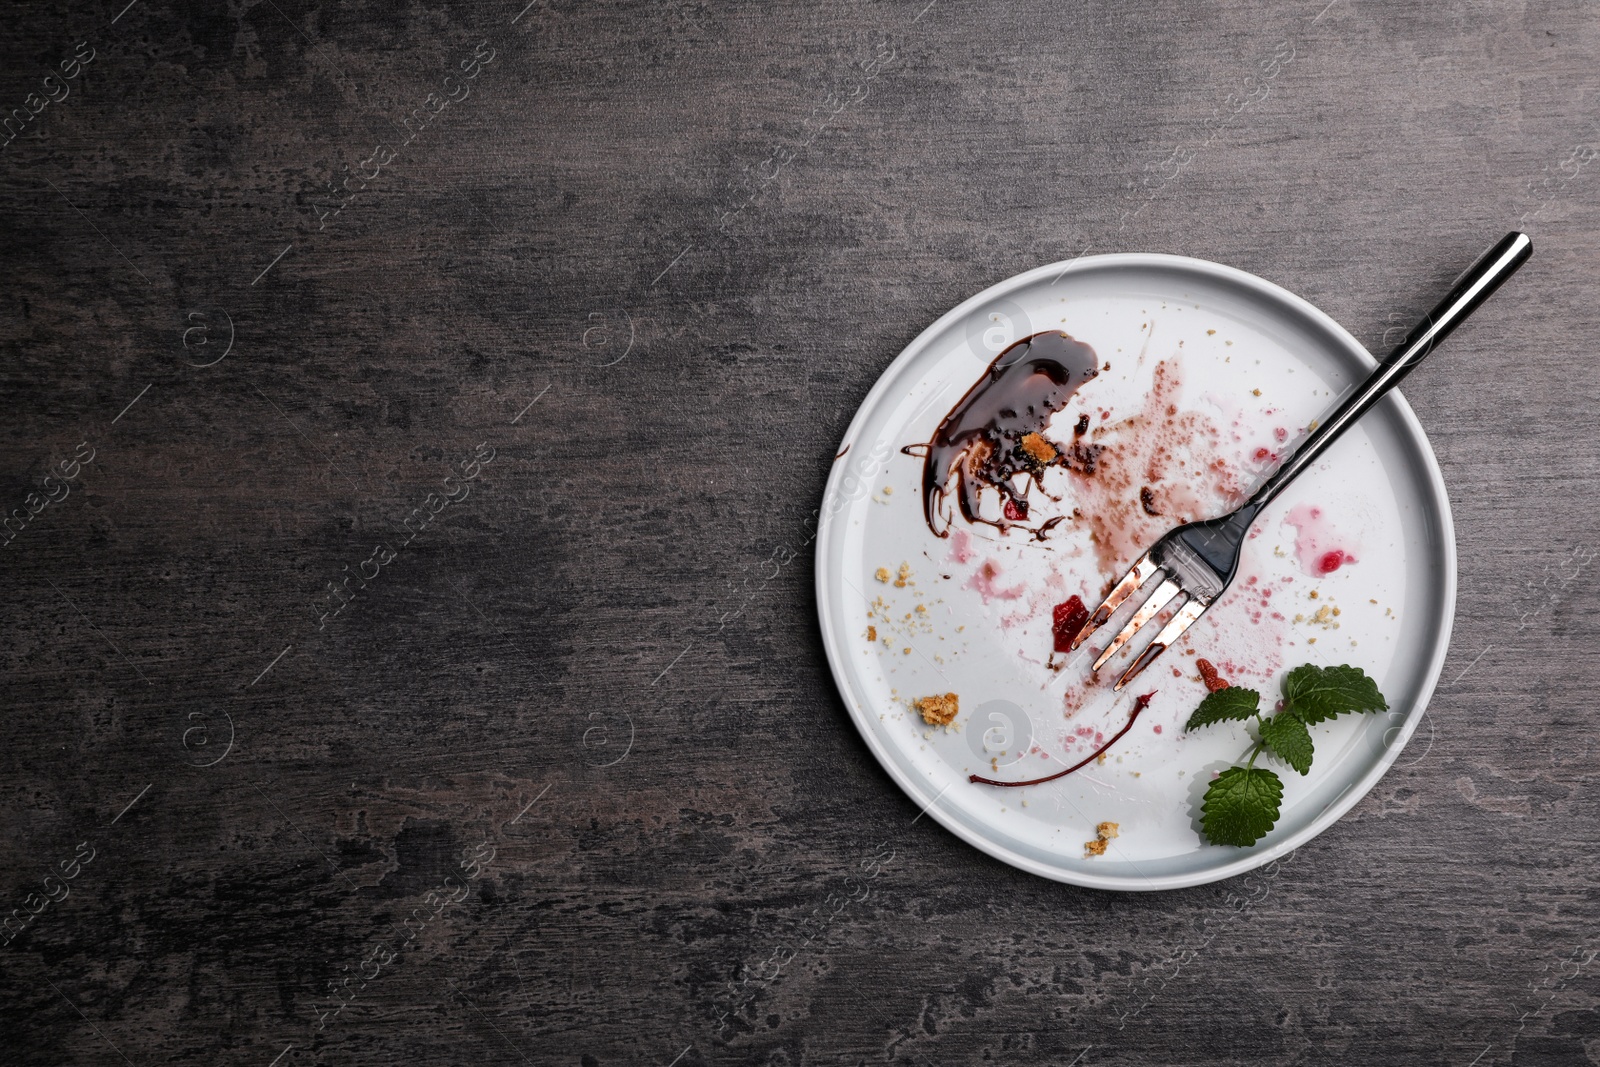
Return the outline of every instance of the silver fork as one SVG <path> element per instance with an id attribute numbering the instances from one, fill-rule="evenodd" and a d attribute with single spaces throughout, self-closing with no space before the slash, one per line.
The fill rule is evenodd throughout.
<path id="1" fill-rule="evenodd" d="M 1219 518 L 1189 523 L 1170 530 L 1132 566 L 1082 626 L 1070 645 L 1075 650 L 1109 620 L 1118 608 L 1159 573 L 1166 577 L 1094 662 L 1096 672 L 1179 596 L 1185 598 L 1169 621 L 1123 673 L 1114 688 L 1119 691 L 1192 626 L 1226 590 L 1237 572 L 1240 550 L 1252 522 L 1281 491 L 1418 364 L 1531 256 L 1531 238 L 1514 230 L 1486 252 L 1454 282 L 1448 294 L 1379 364 L 1375 371 L 1320 424 L 1305 441 L 1239 509 Z"/>

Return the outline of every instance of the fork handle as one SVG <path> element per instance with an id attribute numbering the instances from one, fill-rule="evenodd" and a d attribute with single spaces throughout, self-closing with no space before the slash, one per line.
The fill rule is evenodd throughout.
<path id="1" fill-rule="evenodd" d="M 1496 243 L 1455 280 L 1447 296 L 1381 361 L 1375 371 L 1328 415 L 1300 447 L 1252 496 L 1241 510 L 1253 515 L 1266 507 L 1296 476 L 1317 459 L 1335 440 L 1392 389 L 1531 256 L 1531 238 L 1514 230 Z"/>

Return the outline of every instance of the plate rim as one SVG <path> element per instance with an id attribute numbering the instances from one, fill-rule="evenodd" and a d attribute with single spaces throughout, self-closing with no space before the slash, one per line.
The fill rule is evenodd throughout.
<path id="1" fill-rule="evenodd" d="M 829 510 L 847 468 L 833 462 L 823 493 L 813 555 L 815 596 L 819 626 L 834 685 L 854 726 L 879 764 L 906 796 L 963 842 L 1013 867 L 1056 882 L 1112 891 L 1155 892 L 1203 885 L 1235 877 L 1270 863 L 1315 839 L 1363 799 L 1390 769 L 1413 736 L 1434 695 L 1450 647 L 1458 590 L 1458 563 L 1452 509 L 1438 459 L 1422 425 L 1398 388 L 1384 400 L 1393 404 L 1401 424 L 1420 443 L 1426 484 L 1431 491 L 1444 560 L 1441 621 L 1415 704 L 1399 727 L 1400 734 L 1370 768 L 1303 828 L 1265 849 L 1252 849 L 1227 862 L 1193 872 L 1149 877 L 1100 874 L 1044 865 L 974 831 L 947 814 L 938 804 L 943 792 L 929 797 L 922 783 L 903 771 L 891 758 L 851 698 L 840 657 L 843 643 L 829 621 L 828 608 L 834 601 L 827 581 L 832 572 L 824 553 L 837 512 Z M 1373 369 L 1378 361 L 1348 330 L 1310 301 L 1267 279 L 1227 264 L 1169 253 L 1127 252 L 1089 255 L 1039 266 L 996 282 L 951 308 L 918 333 L 882 371 L 861 401 L 836 451 L 836 459 L 855 443 L 868 412 L 880 405 L 898 368 L 918 358 L 935 337 L 988 302 L 1049 276 L 1053 281 L 1090 269 L 1142 266 L 1184 270 L 1224 280 L 1286 304 L 1327 330 L 1364 368 Z"/>

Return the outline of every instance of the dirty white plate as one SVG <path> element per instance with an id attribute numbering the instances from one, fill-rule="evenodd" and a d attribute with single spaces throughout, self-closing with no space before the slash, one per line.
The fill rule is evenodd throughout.
<path id="1" fill-rule="evenodd" d="M 916 804 L 966 842 L 1018 868 L 1065 882 L 1108 889 L 1151 890 L 1197 885 L 1240 874 L 1291 851 L 1333 823 L 1375 784 L 1415 731 L 1444 662 L 1454 608 L 1456 565 L 1450 510 L 1438 466 L 1412 410 L 1396 392 L 1381 402 L 1258 519 L 1232 590 L 1123 695 L 1088 685 L 1088 646 L 1069 657 L 1051 656 L 1051 606 L 1076 593 L 1092 608 L 1104 590 L 1160 532 L 1184 519 L 1227 511 L 1226 492 L 1247 491 L 1274 466 L 1274 456 L 1374 367 L 1372 356 L 1324 312 L 1277 286 L 1231 267 L 1174 256 L 1121 253 L 1041 267 L 992 287 L 939 318 L 896 358 L 869 393 L 845 437 L 828 483 L 817 544 L 816 580 L 822 634 L 843 700 L 871 751 Z M 1051 422 L 1044 435 L 1063 448 L 1077 440 L 1104 444 L 1103 467 L 1152 485 L 1159 515 L 1097 526 L 1094 520 L 1138 504 L 1138 494 L 1058 471 L 1030 499 L 1029 526 L 1066 514 L 1044 540 L 955 517 L 950 537 L 936 537 L 923 517 L 922 460 L 901 450 L 929 440 L 942 419 L 1011 341 L 1055 329 L 1094 347 L 1104 368 Z M 1250 849 L 1209 845 L 1199 832 L 1199 799 L 1214 772 L 1241 759 L 1252 743 L 1243 724 L 1225 722 L 1185 736 L 1181 727 L 1205 693 L 1194 665 L 1199 657 L 1216 663 L 1226 678 L 1275 697 L 1284 672 L 1304 662 L 1357 665 L 1375 678 L 1392 711 L 1348 716 L 1314 727 L 1315 760 L 1305 778 L 1263 755 L 1285 783 L 1283 811 L 1275 829 Z M 1046 785 L 1004 790 L 968 782 L 971 772 L 1013 781 L 1043 776 L 1075 762 L 1126 722 L 1134 693 L 1157 693 L 1131 730 L 1098 762 Z M 910 702 L 954 692 L 961 710 L 950 728 L 928 727 Z M 1171 418 L 1181 447 L 1150 449 L 1151 425 Z M 1089 857 L 1084 847 L 1104 821 L 1120 828 L 1103 855 Z M 1319 554 L 1334 545 L 1355 560 L 1317 575 Z M 991 490 L 979 518 L 999 516 Z M 1084 414 L 1092 428 L 1079 440 L 1073 430 Z M 1102 633 L 1114 634 L 1137 598 Z"/>

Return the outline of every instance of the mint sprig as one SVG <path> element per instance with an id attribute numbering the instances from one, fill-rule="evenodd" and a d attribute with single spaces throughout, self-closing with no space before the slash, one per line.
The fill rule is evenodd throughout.
<path id="1" fill-rule="evenodd" d="M 1233 766 L 1222 772 L 1207 790 L 1202 807 L 1204 829 L 1212 843 L 1251 844 L 1272 829 L 1279 815 L 1283 789 L 1281 779 L 1273 772 L 1263 768 Z"/>
<path id="2" fill-rule="evenodd" d="M 1344 665 L 1323 668 L 1308 663 L 1289 672 L 1282 685 L 1282 708 L 1270 716 L 1260 713 L 1260 693 L 1241 687 L 1228 687 L 1208 694 L 1187 722 L 1186 731 L 1224 721 L 1256 720 L 1256 742 L 1243 766 L 1231 766 L 1210 783 L 1202 803 L 1202 830 L 1212 844 L 1251 846 L 1274 827 L 1280 814 L 1283 783 L 1273 770 L 1255 767 L 1257 757 L 1266 750 L 1304 776 L 1312 766 L 1314 744 L 1308 727 L 1346 713 L 1389 710 L 1375 683 L 1360 668 Z"/>
<path id="3" fill-rule="evenodd" d="M 1323 668 L 1308 664 L 1292 670 L 1282 683 L 1286 711 L 1292 706 L 1297 717 L 1307 725 L 1313 725 L 1347 712 L 1387 711 L 1389 706 L 1375 684 L 1361 669 L 1345 665 Z"/>
<path id="4" fill-rule="evenodd" d="M 1304 776 L 1309 772 L 1313 756 L 1313 742 L 1306 724 L 1297 715 L 1280 713 L 1261 721 L 1257 731 L 1260 741 L 1278 757 Z"/>
<path id="5" fill-rule="evenodd" d="M 1209 693 L 1189 719 L 1185 727 L 1186 732 L 1197 727 L 1227 720 L 1246 720 L 1258 716 L 1260 695 L 1257 691 L 1247 688 L 1230 686 L 1225 688 Z"/>

